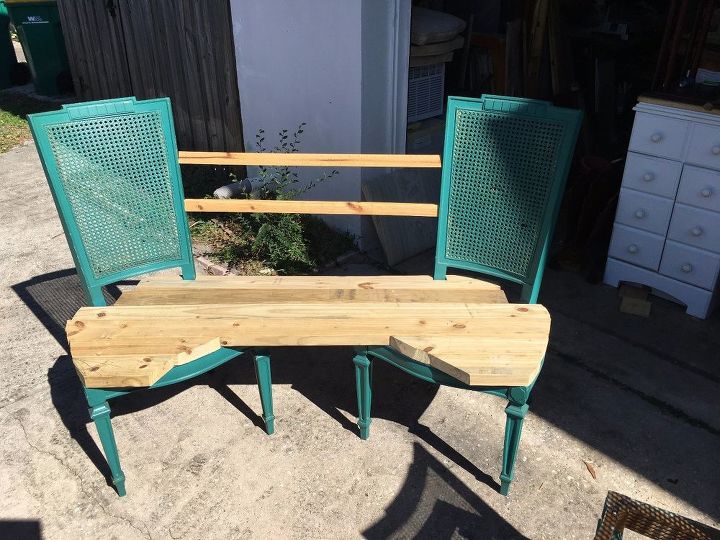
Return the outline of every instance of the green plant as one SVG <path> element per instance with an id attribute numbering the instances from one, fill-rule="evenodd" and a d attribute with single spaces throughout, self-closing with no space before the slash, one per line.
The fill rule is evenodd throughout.
<path id="1" fill-rule="evenodd" d="M 320 177 L 307 183 L 303 186 L 295 187 L 300 181 L 297 173 L 286 166 L 278 167 L 271 167 L 259 166 L 259 176 L 251 182 L 253 188 L 251 192 L 246 194 L 247 198 L 254 195 L 260 199 L 293 199 L 310 190 L 322 182 L 326 181 L 339 174 L 338 170 L 333 170 L 329 173 L 325 173 Z M 278 153 L 290 153 L 299 152 L 300 136 L 306 123 L 302 122 L 293 133 L 291 138 L 288 130 L 284 129 L 277 134 L 280 138 L 278 145 L 271 151 Z M 266 152 L 264 130 L 260 129 L 256 135 L 256 146 L 258 153 Z"/>
<path id="2" fill-rule="evenodd" d="M 193 236 L 211 247 L 210 256 L 221 262 L 249 273 L 255 273 L 259 267 L 266 266 L 279 273 L 305 273 L 324 263 L 331 261 L 354 247 L 354 241 L 351 236 L 334 230 L 318 218 L 295 214 L 279 214 L 260 213 L 256 214 L 219 214 L 207 220 L 201 220 L 193 223 Z M 260 167 L 258 176 L 248 181 L 239 181 L 235 174 L 230 174 L 231 181 L 244 183 L 243 198 L 282 200 L 293 199 L 339 174 L 336 169 L 304 184 L 290 167 Z M 272 152 L 298 152 L 305 123 L 301 123 L 291 136 L 288 130 L 278 132 L 279 142 Z M 259 130 L 256 136 L 256 146 L 259 152 L 265 152 L 265 130 Z"/>
<path id="3" fill-rule="evenodd" d="M 32 138 L 26 118 L 28 113 L 40 112 L 59 108 L 59 104 L 41 101 L 19 93 L 5 91 L 0 93 L 0 153 L 4 152 L 26 140 Z"/>

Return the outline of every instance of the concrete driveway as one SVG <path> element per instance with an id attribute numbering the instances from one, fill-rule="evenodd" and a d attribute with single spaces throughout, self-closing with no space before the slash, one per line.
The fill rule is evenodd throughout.
<path id="1" fill-rule="evenodd" d="M 376 365 L 372 436 L 364 442 L 356 435 L 353 368 L 349 348 L 273 350 L 273 370 L 277 433 L 268 438 L 260 427 L 260 404 L 250 360 L 243 357 L 187 384 L 130 396 L 114 401 L 114 424 L 129 495 L 120 499 L 106 481 L 107 469 L 66 349 L 62 325 L 83 302 L 71 257 L 32 142 L 0 156 L 0 314 L 3 368 L 0 372 L 0 538 L 186 538 L 592 538 L 607 490 L 614 490 L 717 527 L 720 516 L 720 317 L 703 322 L 686 316 L 680 307 L 656 298 L 650 319 L 618 313 L 615 289 L 588 285 L 574 274 L 548 272 L 541 300 L 553 314 L 551 346 L 526 421 L 515 479 L 508 499 L 497 493 L 504 420 L 504 402 L 492 396 L 430 386 L 383 364 Z"/>

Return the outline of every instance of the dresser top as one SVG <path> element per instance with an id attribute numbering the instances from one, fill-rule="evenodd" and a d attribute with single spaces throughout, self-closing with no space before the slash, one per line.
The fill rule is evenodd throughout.
<path id="1" fill-rule="evenodd" d="M 642 95 L 638 97 L 638 102 L 648 104 L 674 108 L 716 116 L 720 116 L 720 108 L 714 108 L 710 110 L 705 109 L 704 106 L 665 99 Z"/>
<path id="2" fill-rule="evenodd" d="M 711 111 L 707 111 L 701 106 L 666 100 L 645 96 L 639 96 L 637 105 L 633 108 L 637 112 L 642 112 L 662 116 L 679 119 L 692 122 L 713 125 L 720 127 L 720 109 Z"/>

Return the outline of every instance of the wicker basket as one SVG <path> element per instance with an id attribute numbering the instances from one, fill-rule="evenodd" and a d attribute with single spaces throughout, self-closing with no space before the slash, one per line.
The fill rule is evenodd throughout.
<path id="1" fill-rule="evenodd" d="M 613 491 L 609 491 L 604 506 L 602 516 L 599 521 L 594 540 L 618 540 L 622 539 L 624 529 L 628 529 L 657 540 L 720 540 L 720 531 L 700 523 L 684 517 L 632 499 Z"/>

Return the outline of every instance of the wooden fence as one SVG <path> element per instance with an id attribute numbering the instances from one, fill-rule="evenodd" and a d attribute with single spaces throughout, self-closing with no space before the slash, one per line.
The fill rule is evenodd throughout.
<path id="1" fill-rule="evenodd" d="M 133 95 L 140 99 L 167 96 L 171 98 L 178 144 L 181 150 L 243 151 L 242 129 L 229 0 L 57 0 L 76 92 L 80 99 L 93 100 Z"/>

